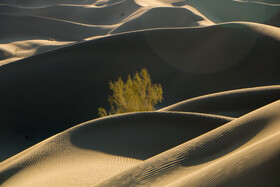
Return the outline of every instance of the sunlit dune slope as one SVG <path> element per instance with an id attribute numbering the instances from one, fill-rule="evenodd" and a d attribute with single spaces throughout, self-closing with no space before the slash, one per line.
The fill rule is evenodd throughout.
<path id="1" fill-rule="evenodd" d="M 0 5 L 1 29 L 0 46 L 0 64 L 6 64 L 24 58 L 64 46 L 66 41 L 75 44 L 83 40 L 88 40 L 124 32 L 131 32 L 146 29 L 159 29 L 179 27 L 192 27 L 207 26 L 229 22 L 239 21 L 266 24 L 273 26 L 279 26 L 280 5 L 275 2 L 248 1 L 218 0 L 211 1 L 201 0 L 192 1 L 172 0 L 115 0 L 69 1 L 65 0 L 47 1 L 34 1 L 30 0 L 20 1 L 16 0 L 12 1 L 7 1 L 3 0 Z M 10 50 L 5 46 L 14 44 L 12 42 L 20 40 L 23 44 L 28 43 L 30 39 L 46 41 L 41 43 L 43 50 L 37 50 L 37 47 L 32 48 L 33 53 L 28 52 L 29 49 L 19 48 L 26 55 L 22 55 L 16 52 L 12 53 L 6 53 Z M 46 49 L 46 42 L 50 47 Z M 51 42 L 55 40 L 61 43 Z M 18 49 L 15 45 L 14 48 Z"/>
<path id="2" fill-rule="evenodd" d="M 279 122 L 280 103 L 279 101 L 252 112 L 198 137 L 151 158 L 128 169 L 101 183 L 99 186 L 112 186 L 116 185 L 127 186 L 133 185 L 162 186 L 242 186 L 278 186 L 280 183 L 278 177 L 280 170 L 280 147 L 278 146 L 280 142 L 280 127 Z"/>
<path id="3" fill-rule="evenodd" d="M 100 186 L 163 185 L 179 186 L 224 185 L 266 184 L 275 185 L 279 183 L 277 175 L 280 166 L 279 158 L 280 150 L 278 145 L 280 140 L 279 135 L 280 131 L 279 120 L 280 103 L 278 101 L 250 113 L 237 119 L 203 114 L 175 112 L 153 112 L 118 115 L 87 122 L 60 133 L 32 147 L 1 163 L 0 170 L 1 181 L 4 186 L 10 186 L 14 185 L 25 186 L 77 185 L 84 186 L 99 184 Z"/>
<path id="4" fill-rule="evenodd" d="M 121 75 L 124 79 L 129 73 L 137 71 L 144 67 L 148 69 L 152 76 L 152 80 L 161 84 L 164 89 L 165 106 L 196 96 L 227 90 L 257 86 L 272 85 L 279 83 L 280 76 L 279 71 L 280 49 L 278 28 L 259 24 L 237 23 L 230 23 L 208 27 L 177 29 L 167 29 L 149 30 L 122 34 L 93 40 L 47 52 L 5 65 L 0 68 L 0 105 L 0 120 L 4 127 L 8 127 L 6 131 L 19 132 L 21 137 L 28 136 L 35 137 L 34 141 L 36 142 L 79 123 L 95 118 L 97 113 L 97 107 L 105 105 L 109 92 L 107 83 L 111 80 L 115 80 Z M 35 136 L 38 132 L 44 136 Z"/>
<path id="5" fill-rule="evenodd" d="M 280 0 L 70 0 L 1 0 L 0 5 L 0 160 L 0 186 L 173 186 L 258 186 L 275 187 L 280 186 L 280 46 Z M 119 114 L 101 118 L 97 117 L 98 107 L 109 108 L 107 101 L 110 94 L 108 83 L 119 78 L 126 80 L 127 76 L 144 68 L 148 69 L 152 82 L 162 85 L 164 101 L 156 106 L 156 111 Z"/>

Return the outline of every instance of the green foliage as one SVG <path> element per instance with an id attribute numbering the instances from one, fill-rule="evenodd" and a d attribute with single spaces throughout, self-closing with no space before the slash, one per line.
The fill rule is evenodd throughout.
<path id="1" fill-rule="evenodd" d="M 113 94 L 112 96 L 109 96 L 108 101 L 110 105 L 111 109 L 108 114 L 104 108 L 98 108 L 98 113 L 101 117 L 114 114 L 121 113 L 140 111 L 150 111 L 155 110 L 154 106 L 159 102 L 163 101 L 162 92 L 163 94 L 162 88 L 160 84 L 152 84 L 150 77 L 146 69 L 142 69 L 140 73 L 136 72 L 133 78 L 129 75 L 127 82 L 123 82 L 121 78 L 120 78 L 115 82 L 110 81 L 109 86 L 110 90 L 112 90 Z"/>

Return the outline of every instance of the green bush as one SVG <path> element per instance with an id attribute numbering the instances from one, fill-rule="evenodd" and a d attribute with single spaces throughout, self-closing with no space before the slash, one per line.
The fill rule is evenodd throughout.
<path id="1" fill-rule="evenodd" d="M 101 117 L 114 114 L 121 113 L 140 111 L 150 111 L 155 110 L 154 106 L 159 102 L 163 101 L 162 92 L 163 94 L 162 88 L 160 84 L 152 84 L 150 77 L 146 69 L 142 69 L 140 73 L 136 72 L 133 78 L 129 75 L 127 82 L 123 82 L 121 78 L 120 78 L 115 82 L 110 81 L 109 86 L 110 90 L 112 90 L 113 94 L 112 96 L 109 96 L 108 101 L 111 108 L 108 114 L 104 108 L 98 108 L 98 113 Z"/>

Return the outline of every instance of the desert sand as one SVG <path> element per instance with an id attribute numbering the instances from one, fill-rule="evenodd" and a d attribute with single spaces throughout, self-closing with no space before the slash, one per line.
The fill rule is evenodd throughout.
<path id="1" fill-rule="evenodd" d="M 107 0 L 1 0 L 0 6 L 0 186 L 173 186 L 280 186 L 280 2 L 276 0 Z M 164 101 L 158 105 L 156 111 L 125 113 L 101 118 L 97 117 L 97 107 L 107 106 L 107 98 L 110 93 L 108 82 L 138 71 L 142 68 L 147 68 L 153 81 L 162 85 Z"/>

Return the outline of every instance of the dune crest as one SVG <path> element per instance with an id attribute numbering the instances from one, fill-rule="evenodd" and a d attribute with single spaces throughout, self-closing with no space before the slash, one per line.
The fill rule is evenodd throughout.
<path id="1" fill-rule="evenodd" d="M 223 2 L 216 0 L 210 3 L 203 0 L 194 1 L 172 0 L 155 0 L 151 1 L 141 0 L 106 0 L 98 1 L 94 0 L 88 1 L 71 1 L 63 0 L 47 2 L 45 1 L 33 1 L 29 0 L 23 1 L 7 1 L 3 0 L 0 5 L 0 15 L 1 19 L 0 23 L 2 27 L 0 41 L 2 45 L 0 63 L 2 65 L 47 51 L 43 50 L 36 53 L 31 53 L 26 49 L 24 56 L 14 54 L 4 55 L 5 51 L 9 51 L 9 45 L 14 45 L 4 40 L 5 38 L 9 38 L 15 42 L 18 37 L 22 37 L 22 43 L 28 43 L 31 38 L 37 40 L 44 40 L 52 38 L 60 42 L 51 44 L 51 40 L 46 41 L 51 45 L 53 50 L 65 45 L 65 42 L 71 41 L 75 44 L 85 40 L 89 40 L 120 33 L 148 29 L 184 28 L 189 27 L 209 26 L 229 22 L 250 22 L 261 23 L 279 27 L 279 4 L 272 3 L 259 3 L 256 1 L 231 1 Z M 36 51 L 36 46 L 31 50 Z M 279 30 L 275 33 L 279 36 Z M 235 15 L 233 12 L 239 12 Z M 43 49 L 45 45 L 41 44 Z M 267 32 L 274 32 L 269 30 Z"/>
<path id="2" fill-rule="evenodd" d="M 1 0 L 0 7 L 0 186 L 175 186 L 264 186 L 273 187 L 280 186 L 280 88 L 280 5 L 278 0 L 23 0 Z M 107 109 L 106 102 L 109 94 L 108 83 L 138 71 L 144 68 L 150 72 L 152 81 L 161 85 L 163 89 L 163 102 L 156 107 L 157 111 L 124 113 L 97 119 L 98 107 L 103 106 Z"/>
<path id="3" fill-rule="evenodd" d="M 98 119 L 78 125 L 54 136 L 8 159 L 0 164 L 1 183 L 5 186 L 20 185 L 25 186 L 74 185 L 85 186 L 99 184 L 99 186 L 132 185 L 173 185 L 178 186 L 182 185 L 197 186 L 209 184 L 213 185 L 240 184 L 278 184 L 277 172 L 279 171 L 279 161 L 280 150 L 278 145 L 280 141 L 279 137 L 280 129 L 279 122 L 280 100 L 237 118 L 232 118 L 207 114 L 183 112 L 150 112 L 116 115 Z"/>

